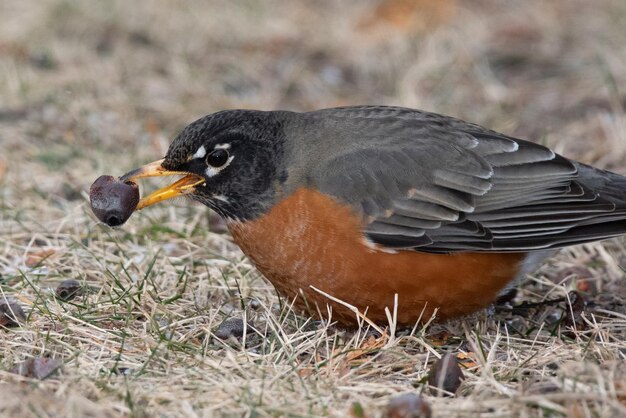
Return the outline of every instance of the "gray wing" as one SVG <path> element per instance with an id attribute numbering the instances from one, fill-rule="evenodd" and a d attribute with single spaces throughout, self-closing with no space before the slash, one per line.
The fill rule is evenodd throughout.
<path id="1" fill-rule="evenodd" d="M 360 107 L 323 110 L 310 114 L 313 119 L 326 121 L 326 134 L 341 138 L 334 148 L 333 156 L 310 171 L 309 183 L 351 206 L 367 220 L 364 232 L 372 241 L 384 246 L 434 252 L 475 251 L 523 251 L 553 248 L 626 234 L 626 179 L 615 174 L 599 170 L 565 159 L 543 146 L 503 135 L 453 118 L 401 108 Z M 356 140 L 360 146 L 348 146 Z"/>

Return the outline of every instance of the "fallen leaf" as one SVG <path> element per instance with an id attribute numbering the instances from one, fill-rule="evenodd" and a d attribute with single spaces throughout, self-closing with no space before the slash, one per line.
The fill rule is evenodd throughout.
<path id="1" fill-rule="evenodd" d="M 27 257 L 25 262 L 26 266 L 30 267 L 34 267 L 40 264 L 44 260 L 55 254 L 55 250 L 49 249 L 47 250 L 42 250 L 36 251 L 29 253 Z"/>
<path id="2" fill-rule="evenodd" d="M 459 353 L 455 356 L 463 365 L 466 369 L 478 367 L 479 366 L 478 361 L 476 354 L 476 353 L 472 352 L 468 352 L 466 353 Z"/>
<path id="3" fill-rule="evenodd" d="M 376 338 L 372 334 L 359 348 L 349 351 L 346 356 L 346 359 L 349 363 L 362 357 L 371 354 L 376 351 L 382 348 L 386 344 L 388 339 L 386 334 L 381 337 Z"/>
<path id="4" fill-rule="evenodd" d="M 448 344 L 450 337 L 451 336 L 449 332 L 444 330 L 444 331 L 439 332 L 430 336 L 429 338 L 430 342 L 433 346 L 439 347 Z"/>

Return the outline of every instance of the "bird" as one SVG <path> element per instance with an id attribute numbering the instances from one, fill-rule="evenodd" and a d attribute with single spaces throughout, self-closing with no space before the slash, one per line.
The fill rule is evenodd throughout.
<path id="1" fill-rule="evenodd" d="M 472 314 L 487 307 L 525 275 L 534 270 L 558 248 L 626 234 L 626 177 L 563 157 L 542 145 L 507 135 L 453 117 L 402 107 L 368 105 L 324 109 L 307 112 L 244 110 L 223 110 L 203 117 L 186 126 L 172 142 L 164 158 L 121 175 L 120 181 L 135 181 L 144 177 L 182 175 L 177 181 L 140 199 L 137 210 L 173 197 L 185 196 L 201 203 L 223 216 L 235 243 L 283 297 L 289 298 L 295 308 L 311 316 L 324 317 L 329 312 L 333 321 L 348 326 L 358 323 L 357 311 L 374 323 L 385 324 L 393 310 L 397 326 L 428 320 L 444 321 Z"/>

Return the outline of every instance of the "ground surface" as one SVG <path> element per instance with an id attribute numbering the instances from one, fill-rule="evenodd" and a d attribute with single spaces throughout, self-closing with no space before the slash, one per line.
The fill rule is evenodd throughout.
<path id="1" fill-rule="evenodd" d="M 558 302 L 512 309 L 507 305 L 459 322 L 410 329 L 391 339 L 313 324 L 281 307 L 271 287 L 254 270 L 205 208 L 180 201 L 144 210 L 116 231 L 98 224 L 88 208 L 87 189 L 100 173 L 117 174 L 162 156 L 172 136 L 189 121 L 222 108 L 309 109 L 349 104 L 395 104 L 446 113 L 552 146 L 564 155 L 626 173 L 626 3 L 620 0 L 488 1 L 425 0 L 280 2 L 240 1 L 132 1 L 103 2 L 0 0 L 0 298 L 17 302 L 27 314 L 22 326 L 0 331 L 0 416 L 138 416 L 380 416 L 391 397 L 408 392 L 423 393 L 437 417 L 626 416 L 626 284 L 621 267 L 626 259 L 623 239 L 564 250 L 520 286 L 513 305 L 559 298 L 576 289 L 586 292 L 587 306 Z M 434 360 L 448 351 L 457 353 L 466 377 L 455 398 L 431 396 L 423 381 Z M 14 365 L 37 356 L 57 360 L 61 368 L 42 381 L 9 373 Z M 226 318 L 246 317 L 264 338 L 249 328 L 245 343 L 217 340 L 212 333 Z M 88 290 L 69 303 L 54 298 L 54 289 L 64 279 L 76 279 Z"/>

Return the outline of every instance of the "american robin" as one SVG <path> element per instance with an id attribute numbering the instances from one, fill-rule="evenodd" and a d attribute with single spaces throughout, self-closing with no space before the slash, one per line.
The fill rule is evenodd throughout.
<path id="1" fill-rule="evenodd" d="M 564 158 L 546 147 L 446 116 L 399 107 L 365 106 L 328 109 L 310 112 L 231 110 L 210 114 L 188 125 L 171 144 L 166 157 L 121 176 L 122 181 L 154 176 L 183 175 L 180 180 L 141 199 L 137 209 L 183 194 L 223 215 L 235 241 L 280 293 L 295 300 L 296 307 L 325 314 L 330 305 L 333 319 L 346 324 L 355 322 L 354 307 L 373 321 L 387 323 L 385 308 L 393 309 L 397 294 L 397 323 L 412 324 L 419 318 L 428 319 L 437 309 L 437 319 L 448 319 L 473 312 L 489 305 L 511 283 L 537 266 L 552 249 L 626 234 L 626 177 Z"/>

